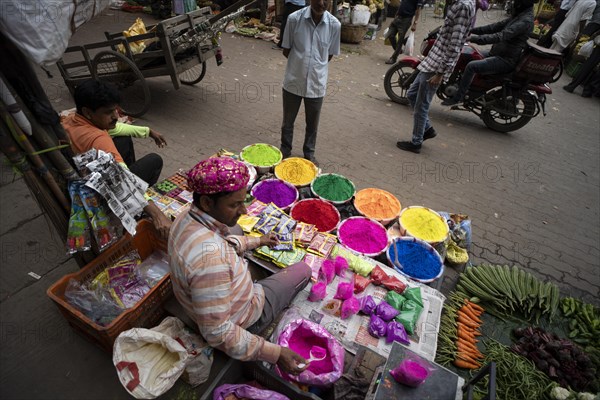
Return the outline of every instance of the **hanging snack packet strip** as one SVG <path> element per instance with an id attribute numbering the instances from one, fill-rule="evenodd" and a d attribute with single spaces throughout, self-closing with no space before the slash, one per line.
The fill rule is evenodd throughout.
<path id="1" fill-rule="evenodd" d="M 79 251 L 86 251 L 91 249 L 88 223 L 87 218 L 87 214 L 80 196 L 78 190 L 82 183 L 75 181 L 71 181 L 68 188 L 71 199 L 71 211 L 69 221 L 67 239 L 67 254 L 73 254 Z"/>

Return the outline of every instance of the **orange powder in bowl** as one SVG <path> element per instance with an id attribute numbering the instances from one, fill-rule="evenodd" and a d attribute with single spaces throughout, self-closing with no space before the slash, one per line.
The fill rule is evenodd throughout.
<path id="1" fill-rule="evenodd" d="M 368 188 L 360 190 L 356 193 L 354 203 L 355 208 L 362 214 L 368 217 L 385 223 L 397 217 L 401 210 L 401 204 L 397 198 L 392 194 L 384 190 L 375 188 Z"/>

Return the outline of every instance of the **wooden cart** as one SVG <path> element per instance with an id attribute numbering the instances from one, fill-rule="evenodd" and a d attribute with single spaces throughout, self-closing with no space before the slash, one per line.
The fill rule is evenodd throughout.
<path id="1" fill-rule="evenodd" d="M 79 83 L 91 78 L 109 81 L 116 85 L 121 93 L 121 108 L 124 113 L 138 118 L 148 111 L 151 103 L 150 92 L 146 78 L 161 76 L 170 76 L 175 89 L 179 89 L 180 84 L 193 85 L 201 81 L 206 73 L 206 61 L 216 55 L 220 50 L 218 42 L 219 31 L 224 29 L 226 23 L 238 14 L 242 15 L 243 9 L 220 18 L 213 16 L 210 7 L 204 7 L 192 12 L 165 20 L 155 25 L 147 27 L 147 33 L 126 38 L 122 33 L 105 33 L 106 41 L 67 48 L 63 57 L 57 64 L 65 83 L 72 94 Z M 143 52 L 135 54 L 132 50 L 132 42 L 144 41 L 146 48 Z"/>

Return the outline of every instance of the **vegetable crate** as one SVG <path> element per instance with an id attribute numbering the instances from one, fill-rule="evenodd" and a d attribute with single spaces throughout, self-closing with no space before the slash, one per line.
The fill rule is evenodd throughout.
<path id="1" fill-rule="evenodd" d="M 125 311 L 106 326 L 98 325 L 69 303 L 64 294 L 70 280 L 74 279 L 81 283 L 87 283 L 91 281 L 101 272 L 115 263 L 119 258 L 133 250 L 137 250 L 142 260 L 148 257 L 157 249 L 167 252 L 167 243 L 158 239 L 158 234 L 149 220 L 143 220 L 138 224 L 136 236 L 132 237 L 128 234 L 124 236 L 117 242 L 102 253 L 94 260 L 79 271 L 65 276 L 55 283 L 47 290 L 47 294 L 54 302 L 73 329 L 105 350 L 112 353 L 113 345 L 116 338 L 121 332 L 136 327 L 150 328 L 156 326 L 165 315 L 162 305 L 172 296 L 173 291 L 169 274 L 163 277 L 135 306 Z"/>
<path id="2" fill-rule="evenodd" d="M 321 400 L 321 398 L 312 393 L 304 392 L 291 384 L 285 381 L 274 372 L 268 369 L 257 362 L 243 362 L 234 359 L 230 359 L 204 393 L 200 400 L 212 400 L 215 389 L 224 384 L 239 384 L 251 381 L 256 381 L 265 389 L 271 390 L 284 395 L 293 400 Z"/>

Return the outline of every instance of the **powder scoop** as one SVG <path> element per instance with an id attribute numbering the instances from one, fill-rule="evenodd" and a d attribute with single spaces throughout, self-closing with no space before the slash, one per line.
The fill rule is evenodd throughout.
<path id="1" fill-rule="evenodd" d="M 309 353 L 310 357 L 307 361 L 309 365 L 312 361 L 320 361 L 324 359 L 327 355 L 327 351 L 325 348 L 318 346 L 312 346 L 312 347 Z M 297 366 L 300 368 L 304 368 L 307 364 L 302 363 Z"/>

